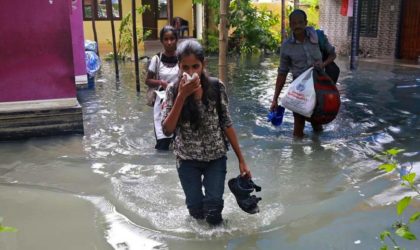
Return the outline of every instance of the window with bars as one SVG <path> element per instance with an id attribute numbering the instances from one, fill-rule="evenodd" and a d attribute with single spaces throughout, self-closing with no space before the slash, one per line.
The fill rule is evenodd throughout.
<path id="1" fill-rule="evenodd" d="M 83 2 L 83 16 L 84 20 L 92 20 L 93 6 L 94 3 L 96 7 L 95 20 L 110 20 L 110 13 L 113 13 L 113 16 L 114 20 L 121 20 L 122 13 L 121 8 L 121 0 L 82 0 Z"/>
<path id="2" fill-rule="evenodd" d="M 377 37 L 378 28 L 379 12 L 379 8 L 380 0 L 359 0 L 359 31 L 361 37 Z M 351 35 L 352 31 L 354 18 L 349 16 L 348 34 Z"/>

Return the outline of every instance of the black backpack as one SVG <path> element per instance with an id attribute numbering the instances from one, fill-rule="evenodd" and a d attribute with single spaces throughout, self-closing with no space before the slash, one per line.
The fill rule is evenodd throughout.
<path id="1" fill-rule="evenodd" d="M 210 84 L 215 88 L 217 94 L 216 107 L 219 118 L 219 123 L 220 121 L 221 108 L 220 91 L 220 84 L 221 84 L 218 78 L 213 77 L 209 77 L 208 79 Z M 229 150 L 229 142 L 225 135 L 223 130 L 222 130 L 224 142 L 227 150 Z M 220 123 L 220 128 L 222 128 L 222 127 Z"/>

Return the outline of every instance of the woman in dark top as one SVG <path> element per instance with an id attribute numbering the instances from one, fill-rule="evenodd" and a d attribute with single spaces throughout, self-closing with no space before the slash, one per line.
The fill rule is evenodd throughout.
<path id="1" fill-rule="evenodd" d="M 209 224 L 216 225 L 222 222 L 223 197 L 226 173 L 226 159 L 227 145 L 226 136 L 238 159 L 240 174 L 244 176 L 251 177 L 250 171 L 241 152 L 235 131 L 233 127 L 228 108 L 228 100 L 224 84 L 217 79 L 207 76 L 204 71 L 204 54 L 202 46 L 196 40 L 187 40 L 178 45 L 177 55 L 182 76 L 178 82 L 167 89 L 162 111 L 162 123 L 165 134 L 175 133 L 174 146 L 174 153 L 177 158 L 177 168 L 181 184 L 185 193 L 187 207 L 191 216 L 197 219 L 205 219 Z M 205 192 L 201 192 L 203 187 Z"/>

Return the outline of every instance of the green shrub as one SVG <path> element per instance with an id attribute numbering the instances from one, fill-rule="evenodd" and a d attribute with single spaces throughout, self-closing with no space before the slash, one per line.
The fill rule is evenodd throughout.
<path id="1" fill-rule="evenodd" d="M 0 233 L 5 232 L 17 232 L 17 229 L 12 227 L 3 226 L 2 224 L 3 218 L 0 217 Z"/>
<path id="2" fill-rule="evenodd" d="M 377 157 L 377 158 L 383 162 L 378 168 L 379 169 L 389 173 L 393 172 L 395 170 L 399 170 L 401 178 L 401 185 L 410 189 L 417 194 L 413 196 L 406 196 L 398 201 L 396 205 L 396 212 L 399 219 L 392 225 L 393 231 L 385 230 L 380 233 L 379 237 L 381 241 L 382 245 L 380 249 L 385 250 L 389 249 L 386 241 L 387 239 L 393 244 L 392 249 L 402 249 L 397 242 L 396 237 L 397 236 L 403 239 L 410 240 L 417 240 L 416 236 L 410 230 L 410 226 L 420 218 L 420 212 L 416 212 L 409 217 L 408 221 L 403 221 L 403 214 L 406 209 L 410 204 L 413 198 L 420 198 L 420 192 L 417 187 L 415 183 L 416 173 L 412 172 L 413 165 L 409 170 L 405 166 L 401 166 L 396 159 L 396 156 L 400 153 L 404 151 L 403 149 L 394 148 L 387 150 Z"/>
<path id="3" fill-rule="evenodd" d="M 280 22 L 279 16 L 273 14 L 269 11 L 265 10 L 259 10 L 255 7 L 251 5 L 250 0 L 239 0 L 235 1 L 232 1 L 230 5 L 230 10 L 229 23 L 233 31 L 230 38 L 230 49 L 239 53 L 246 52 L 244 53 L 254 52 L 257 50 L 272 51 L 276 49 L 280 42 L 278 33 L 270 29 L 272 27 Z"/>

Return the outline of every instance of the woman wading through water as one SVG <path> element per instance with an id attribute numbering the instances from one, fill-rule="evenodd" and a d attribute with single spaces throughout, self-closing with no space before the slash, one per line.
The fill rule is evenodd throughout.
<path id="1" fill-rule="evenodd" d="M 233 127 L 228 108 L 228 100 L 225 87 L 218 79 L 207 76 L 204 70 L 204 52 L 202 47 L 196 40 L 186 40 L 179 45 L 176 53 L 179 63 L 181 77 L 177 83 L 168 87 L 166 94 L 166 99 L 163 104 L 162 115 L 163 120 L 162 124 L 164 133 L 168 135 L 175 133 L 174 146 L 174 153 L 177 159 L 177 169 L 180 181 L 186 197 L 186 204 L 191 216 L 197 219 L 205 219 L 210 225 L 218 225 L 223 221 L 222 214 L 224 203 L 223 197 L 226 173 L 226 166 L 227 138 L 238 159 L 240 174 L 251 179 L 251 173 L 241 152 L 235 131 Z M 204 186 L 204 195 L 202 190 Z"/>

